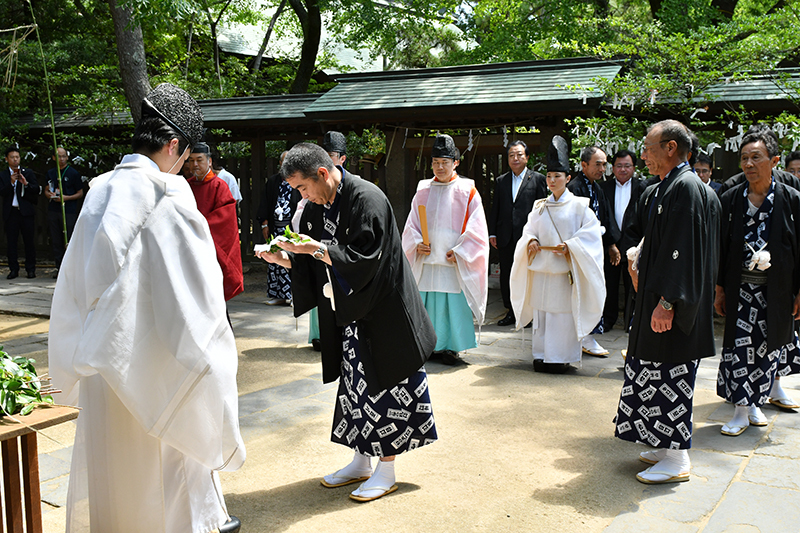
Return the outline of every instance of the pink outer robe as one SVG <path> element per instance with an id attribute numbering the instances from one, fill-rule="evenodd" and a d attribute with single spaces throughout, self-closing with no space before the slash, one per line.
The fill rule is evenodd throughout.
<path id="1" fill-rule="evenodd" d="M 424 292 L 463 292 L 478 326 L 484 321 L 488 290 L 488 267 L 489 249 L 487 224 L 480 196 L 475 189 L 473 180 L 462 177 L 457 177 L 446 184 L 433 179 L 421 180 L 412 202 L 411 208 L 402 237 L 403 248 L 420 290 Z M 432 251 L 428 257 L 416 254 L 416 247 L 422 240 L 419 212 L 419 205 L 426 205 L 429 237 Z M 455 266 L 445 260 L 445 252 L 452 249 L 456 254 Z M 423 272 L 427 268 L 431 268 L 430 272 Z"/>

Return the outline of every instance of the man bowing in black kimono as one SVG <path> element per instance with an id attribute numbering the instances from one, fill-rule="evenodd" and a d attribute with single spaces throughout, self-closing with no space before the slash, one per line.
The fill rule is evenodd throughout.
<path id="1" fill-rule="evenodd" d="M 548 193 L 545 178 L 542 174 L 528 169 L 529 150 L 525 142 L 517 140 L 509 143 L 507 155 L 510 171 L 498 176 L 496 180 L 491 212 L 487 220 L 490 245 L 499 251 L 501 293 L 504 305 L 508 311 L 505 317 L 498 321 L 498 326 L 511 326 L 515 324 L 515 318 L 511 303 L 509 285 L 510 272 L 513 264 L 515 248 L 535 201 L 546 197 Z"/>
<path id="2" fill-rule="evenodd" d="M 644 143 L 641 156 L 652 174 L 661 176 L 660 183 L 647 189 L 640 199 L 637 222 L 644 237 L 639 258 L 630 254 L 629 268 L 637 294 L 624 371 L 624 382 L 617 410 L 615 436 L 621 439 L 650 445 L 657 450 L 641 452 L 640 461 L 653 465 L 638 474 L 637 479 L 643 483 L 654 484 L 688 481 L 690 466 L 688 450 L 691 446 L 692 426 L 692 403 L 696 373 L 701 358 L 715 356 L 713 314 L 713 304 L 719 254 L 720 203 L 715 193 L 698 178 L 687 162 L 691 141 L 687 129 L 678 121 L 666 120 L 650 126 Z"/>
<path id="3" fill-rule="evenodd" d="M 309 201 L 302 214 L 299 226 L 303 242 L 280 244 L 285 251 L 258 254 L 264 259 L 291 269 L 295 317 L 318 306 L 324 382 L 339 381 L 331 440 L 354 449 L 353 462 L 320 480 L 323 486 L 331 488 L 364 481 L 349 497 L 363 503 L 396 491 L 394 456 L 434 442 L 437 438 L 424 365 L 436 345 L 436 335 L 422 301 L 412 272 L 403 252 L 400 236 L 389 201 L 376 186 L 334 165 L 328 153 L 319 145 L 300 143 L 287 152 L 280 174 Z M 371 457 L 380 457 L 374 472 L 371 467 Z"/>

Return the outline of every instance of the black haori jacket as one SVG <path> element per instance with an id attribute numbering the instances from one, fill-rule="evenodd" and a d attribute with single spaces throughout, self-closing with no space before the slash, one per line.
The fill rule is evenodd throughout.
<path id="1" fill-rule="evenodd" d="M 644 227 L 644 241 L 639 264 L 639 277 L 633 321 L 629 338 L 629 355 L 643 360 L 677 364 L 715 355 L 713 313 L 713 305 L 719 258 L 719 230 L 721 206 L 716 195 L 687 165 L 669 174 L 658 197 L 654 198 L 658 185 L 651 186 L 641 196 L 637 212 L 637 234 Z M 661 296 L 674 305 L 674 316 L 671 330 L 661 333 L 654 332 L 651 327 L 651 316 Z"/>
<path id="2" fill-rule="evenodd" d="M 295 317 L 299 316 L 318 306 L 324 383 L 339 379 L 342 356 L 342 327 L 354 321 L 358 322 L 361 356 L 370 396 L 389 389 L 419 370 L 432 353 L 436 343 L 435 331 L 422 302 L 413 274 L 402 249 L 400 237 L 390 202 L 377 186 L 345 171 L 340 203 L 340 216 L 336 236 L 339 244 L 327 247 L 333 267 L 353 292 L 346 293 L 331 271 L 331 276 L 336 312 L 332 310 L 329 299 L 323 296 L 322 289 L 328 278 L 325 264 L 309 255 L 291 255 L 291 275 Z M 301 217 L 299 232 L 320 241 L 323 227 L 323 206 L 308 202 Z"/>
<path id="3" fill-rule="evenodd" d="M 767 270 L 767 348 L 771 352 L 792 341 L 794 336 L 794 320 L 791 314 L 794 299 L 800 287 L 800 192 L 775 180 L 773 208 L 770 220 L 770 230 L 767 250 L 771 253 L 770 266 Z M 734 346 L 743 260 L 744 234 L 743 218 L 746 212 L 744 191 L 747 186 L 746 181 L 724 192 L 721 198 L 723 213 L 721 228 L 721 249 L 719 274 L 717 283 L 724 288 L 726 297 L 726 322 L 723 346 L 730 348 Z"/>

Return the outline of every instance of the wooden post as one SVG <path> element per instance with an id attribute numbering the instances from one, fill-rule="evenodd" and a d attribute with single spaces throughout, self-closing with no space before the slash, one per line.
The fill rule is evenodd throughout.
<path id="1" fill-rule="evenodd" d="M 6 530 L 11 533 L 22 533 L 23 529 L 21 493 L 20 484 L 19 455 L 19 448 L 17 438 L 15 437 L 3 441 L 1 447 L 5 501 Z"/>
<path id="2" fill-rule="evenodd" d="M 42 533 L 41 492 L 40 492 L 38 455 L 37 450 L 37 435 L 34 431 L 20 437 L 22 444 L 23 482 L 24 486 L 25 515 L 26 521 L 26 533 Z"/>

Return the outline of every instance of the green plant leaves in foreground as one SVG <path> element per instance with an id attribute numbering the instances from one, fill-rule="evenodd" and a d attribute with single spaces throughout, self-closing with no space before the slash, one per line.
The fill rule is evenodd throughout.
<path id="1" fill-rule="evenodd" d="M 7 414 L 12 415 L 19 413 L 24 416 L 29 414 L 37 404 L 47 403 L 52 404 L 54 399 L 48 395 L 42 395 L 42 384 L 33 365 L 35 360 L 23 357 L 12 357 L 0 348 L 0 416 Z"/>

